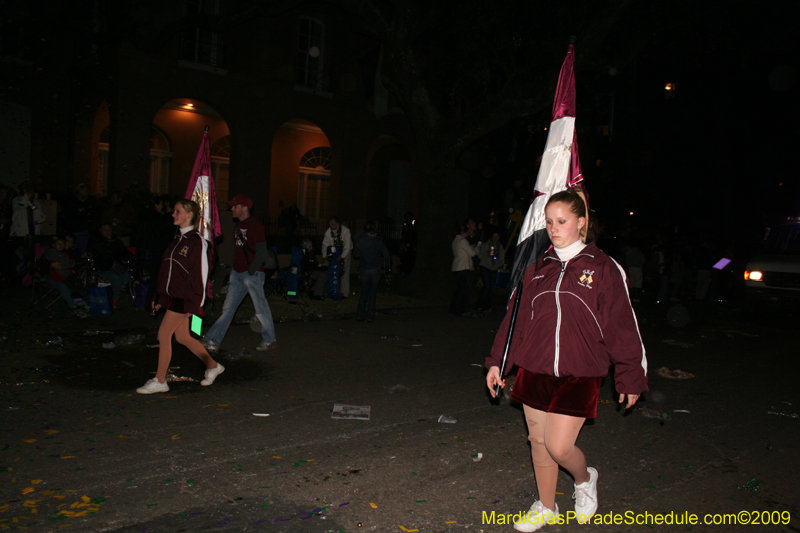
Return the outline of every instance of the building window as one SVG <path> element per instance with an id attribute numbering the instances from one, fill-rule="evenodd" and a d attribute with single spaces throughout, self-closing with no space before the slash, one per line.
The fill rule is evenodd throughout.
<path id="1" fill-rule="evenodd" d="M 150 161 L 150 192 L 157 194 L 164 194 L 169 192 L 169 188 L 170 166 L 173 155 L 171 149 L 169 140 L 165 132 L 151 124 Z"/>
<path id="2" fill-rule="evenodd" d="M 210 150 L 212 166 L 212 172 L 215 182 L 218 208 L 222 211 L 226 211 L 228 207 L 227 202 L 229 198 L 229 179 L 230 157 L 230 136 L 228 135 L 217 140 L 211 145 Z"/>
<path id="3" fill-rule="evenodd" d="M 300 166 L 307 169 L 322 170 L 328 171 L 329 173 L 332 167 L 331 162 L 331 149 L 328 147 L 318 147 L 310 150 L 301 157 Z"/>
<path id="4" fill-rule="evenodd" d="M 182 60 L 213 67 L 224 67 L 224 55 L 223 36 L 206 28 L 196 27 L 185 31 L 182 33 L 181 55 Z M 219 0 L 185 0 L 185 17 L 208 16 L 216 16 L 219 12 Z"/>
<path id="5" fill-rule="evenodd" d="M 323 74 L 324 42 L 324 24 L 316 19 L 302 17 L 299 24 L 298 43 L 295 66 L 295 84 L 302 87 L 322 90 L 326 89 L 325 78 Z"/>
<path id="6" fill-rule="evenodd" d="M 298 209 L 310 219 L 323 219 L 329 215 L 330 209 L 331 155 L 331 149 L 327 147 L 318 147 L 310 150 L 301 157 L 298 190 Z"/>

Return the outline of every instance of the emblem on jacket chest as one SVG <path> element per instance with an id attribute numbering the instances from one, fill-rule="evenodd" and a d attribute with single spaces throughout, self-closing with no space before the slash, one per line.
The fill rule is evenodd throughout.
<path id="1" fill-rule="evenodd" d="M 189 250 L 189 246 L 188 245 L 184 245 L 186 246 L 183 246 L 179 253 L 180 255 L 187 256 Z"/>
<path id="2" fill-rule="evenodd" d="M 592 288 L 593 278 L 594 271 L 587 270 L 583 270 L 583 272 L 579 279 L 579 283 L 578 284 L 587 288 Z"/>

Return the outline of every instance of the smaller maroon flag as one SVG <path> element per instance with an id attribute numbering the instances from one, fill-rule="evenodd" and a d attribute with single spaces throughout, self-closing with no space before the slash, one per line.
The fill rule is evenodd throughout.
<path id="1" fill-rule="evenodd" d="M 196 228 L 210 247 L 209 260 L 205 274 L 206 284 L 206 293 L 209 299 L 213 298 L 213 293 L 207 273 L 213 267 L 214 255 L 214 240 L 221 235 L 221 227 L 217 205 L 216 188 L 212 172 L 208 127 L 206 127 L 196 158 L 185 197 L 197 203 L 200 208 L 200 217 Z"/>

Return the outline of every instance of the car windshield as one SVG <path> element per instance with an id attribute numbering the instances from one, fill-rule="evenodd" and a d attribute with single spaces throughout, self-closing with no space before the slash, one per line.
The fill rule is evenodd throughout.
<path id="1" fill-rule="evenodd" d="M 780 226 L 772 229 L 768 238 L 764 244 L 764 253 L 775 254 L 800 255 L 800 224 L 791 224 L 793 225 Z"/>

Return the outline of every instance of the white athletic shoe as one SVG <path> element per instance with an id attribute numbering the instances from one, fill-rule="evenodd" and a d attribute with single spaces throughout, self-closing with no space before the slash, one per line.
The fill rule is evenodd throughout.
<path id="1" fill-rule="evenodd" d="M 256 350 L 261 351 L 268 351 L 277 348 L 277 340 L 271 342 L 263 341 L 256 347 Z"/>
<path id="2" fill-rule="evenodd" d="M 547 525 L 559 524 L 559 516 L 557 504 L 555 511 L 545 507 L 540 500 L 537 500 L 526 513 L 524 513 L 519 521 L 514 523 L 513 528 L 518 531 L 528 533 L 537 531 Z"/>
<path id="3" fill-rule="evenodd" d="M 217 353 L 219 350 L 219 345 L 216 343 L 205 338 L 202 338 L 200 342 L 206 349 L 209 353 Z"/>
<path id="4" fill-rule="evenodd" d="M 594 515 L 598 508 L 597 489 L 598 473 L 595 468 L 589 467 L 587 469 L 590 475 L 590 480 L 579 485 L 575 484 L 573 497 L 575 500 L 575 509 L 576 517 L 580 522 L 585 523 Z"/>
<path id="5" fill-rule="evenodd" d="M 137 389 L 136 392 L 140 394 L 150 394 L 169 391 L 169 387 L 166 382 L 160 383 L 156 378 L 152 378 L 146 382 L 143 386 Z"/>
<path id="6" fill-rule="evenodd" d="M 225 369 L 222 365 L 218 363 L 216 368 L 210 369 L 206 369 L 205 374 L 205 379 L 201 381 L 201 385 L 206 386 L 212 385 L 215 380 Z"/>

